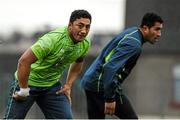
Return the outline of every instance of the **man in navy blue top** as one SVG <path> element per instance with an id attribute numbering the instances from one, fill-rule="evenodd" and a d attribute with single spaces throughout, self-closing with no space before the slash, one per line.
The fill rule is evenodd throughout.
<path id="1" fill-rule="evenodd" d="M 85 91 L 87 99 L 87 104 L 88 118 L 93 119 L 104 119 L 106 114 L 115 115 L 120 118 L 125 119 L 137 119 L 138 117 L 132 107 L 129 101 L 126 96 L 122 93 L 122 89 L 121 85 L 126 78 L 130 73 L 132 69 L 135 65 L 140 55 L 142 50 L 142 45 L 146 42 L 150 42 L 148 43 L 154 44 L 161 35 L 161 30 L 163 26 L 163 22 L 162 18 L 158 15 L 154 13 L 147 13 L 143 16 L 140 27 L 132 27 L 125 30 L 112 39 L 105 47 L 98 56 L 86 72 L 83 77 L 81 83 L 82 86 Z"/>

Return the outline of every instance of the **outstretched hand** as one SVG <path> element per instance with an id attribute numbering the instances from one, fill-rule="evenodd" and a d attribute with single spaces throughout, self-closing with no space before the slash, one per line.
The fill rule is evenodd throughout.
<path id="1" fill-rule="evenodd" d="M 55 93 L 57 94 L 64 93 L 67 97 L 69 100 L 70 104 L 72 104 L 71 99 L 71 86 L 67 84 L 65 84 L 62 89 L 59 90 Z"/>

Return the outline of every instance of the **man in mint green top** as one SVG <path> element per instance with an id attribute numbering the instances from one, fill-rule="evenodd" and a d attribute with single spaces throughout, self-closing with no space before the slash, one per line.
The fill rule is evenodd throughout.
<path id="1" fill-rule="evenodd" d="M 83 64 L 83 59 L 86 55 L 90 46 L 90 40 L 86 37 L 89 32 L 91 23 L 91 16 L 88 11 L 84 10 L 74 10 L 71 14 L 69 23 L 67 27 L 59 28 L 44 35 L 34 44 L 28 49 L 25 52 L 21 57 L 18 62 L 18 66 L 15 75 L 16 80 L 14 80 L 10 93 L 10 97 L 4 119 L 24 119 L 31 106 L 32 106 L 35 101 L 39 106 L 47 119 L 72 119 L 71 102 L 70 94 L 73 83 L 81 71 Z M 69 68 L 66 82 L 63 87 L 59 81 L 59 80 L 64 71 L 68 66 Z"/>
<path id="2" fill-rule="evenodd" d="M 34 44 L 31 48 L 31 49 L 35 55 L 38 59 L 38 61 L 31 65 L 31 72 L 30 72 L 28 84 L 32 86 L 47 87 L 54 85 L 59 79 L 61 75 L 65 69 L 68 66 L 79 58 L 84 58 L 84 57 L 87 53 L 90 43 L 90 41 L 86 38 L 81 42 L 76 43 L 69 37 L 69 33 L 68 32 L 67 27 L 64 27 L 51 32 L 45 35 L 39 39 L 39 41 Z M 43 58 L 46 57 L 46 59 Z"/>

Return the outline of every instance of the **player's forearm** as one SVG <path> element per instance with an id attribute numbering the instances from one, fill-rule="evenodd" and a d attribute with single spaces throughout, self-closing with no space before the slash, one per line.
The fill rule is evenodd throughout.
<path id="1" fill-rule="evenodd" d="M 72 86 L 74 82 L 77 78 L 79 74 L 80 74 L 82 70 L 83 62 L 77 62 L 79 63 L 75 63 L 71 65 L 68 73 L 66 84 L 70 85 L 71 86 Z"/>
<path id="2" fill-rule="evenodd" d="M 36 62 L 37 58 L 36 57 L 32 51 L 30 47 L 29 49 L 27 49 L 23 55 L 21 57 L 18 62 L 17 77 L 18 77 L 19 85 L 21 88 L 27 88 L 28 86 L 28 80 L 30 72 L 31 64 L 34 64 L 32 63 Z"/>
<path id="3" fill-rule="evenodd" d="M 27 88 L 28 86 L 28 81 L 30 70 L 30 66 L 32 66 L 24 61 L 20 60 L 19 60 L 17 72 L 18 79 L 20 88 Z"/>

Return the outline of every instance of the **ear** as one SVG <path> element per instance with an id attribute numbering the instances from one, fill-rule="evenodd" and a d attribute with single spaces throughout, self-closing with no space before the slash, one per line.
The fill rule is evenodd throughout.
<path id="1" fill-rule="evenodd" d="M 71 31 L 72 23 L 69 23 L 68 26 L 68 30 Z"/>
<path id="2" fill-rule="evenodd" d="M 68 25 L 68 29 L 71 30 L 72 29 L 72 25 L 71 21 Z"/>
<path id="3" fill-rule="evenodd" d="M 71 21 L 70 23 L 69 21 L 68 27 L 71 27 L 72 25 Z"/>
<path id="4" fill-rule="evenodd" d="M 143 29 L 144 33 L 147 33 L 149 31 L 149 27 L 145 25 L 144 24 Z"/>

